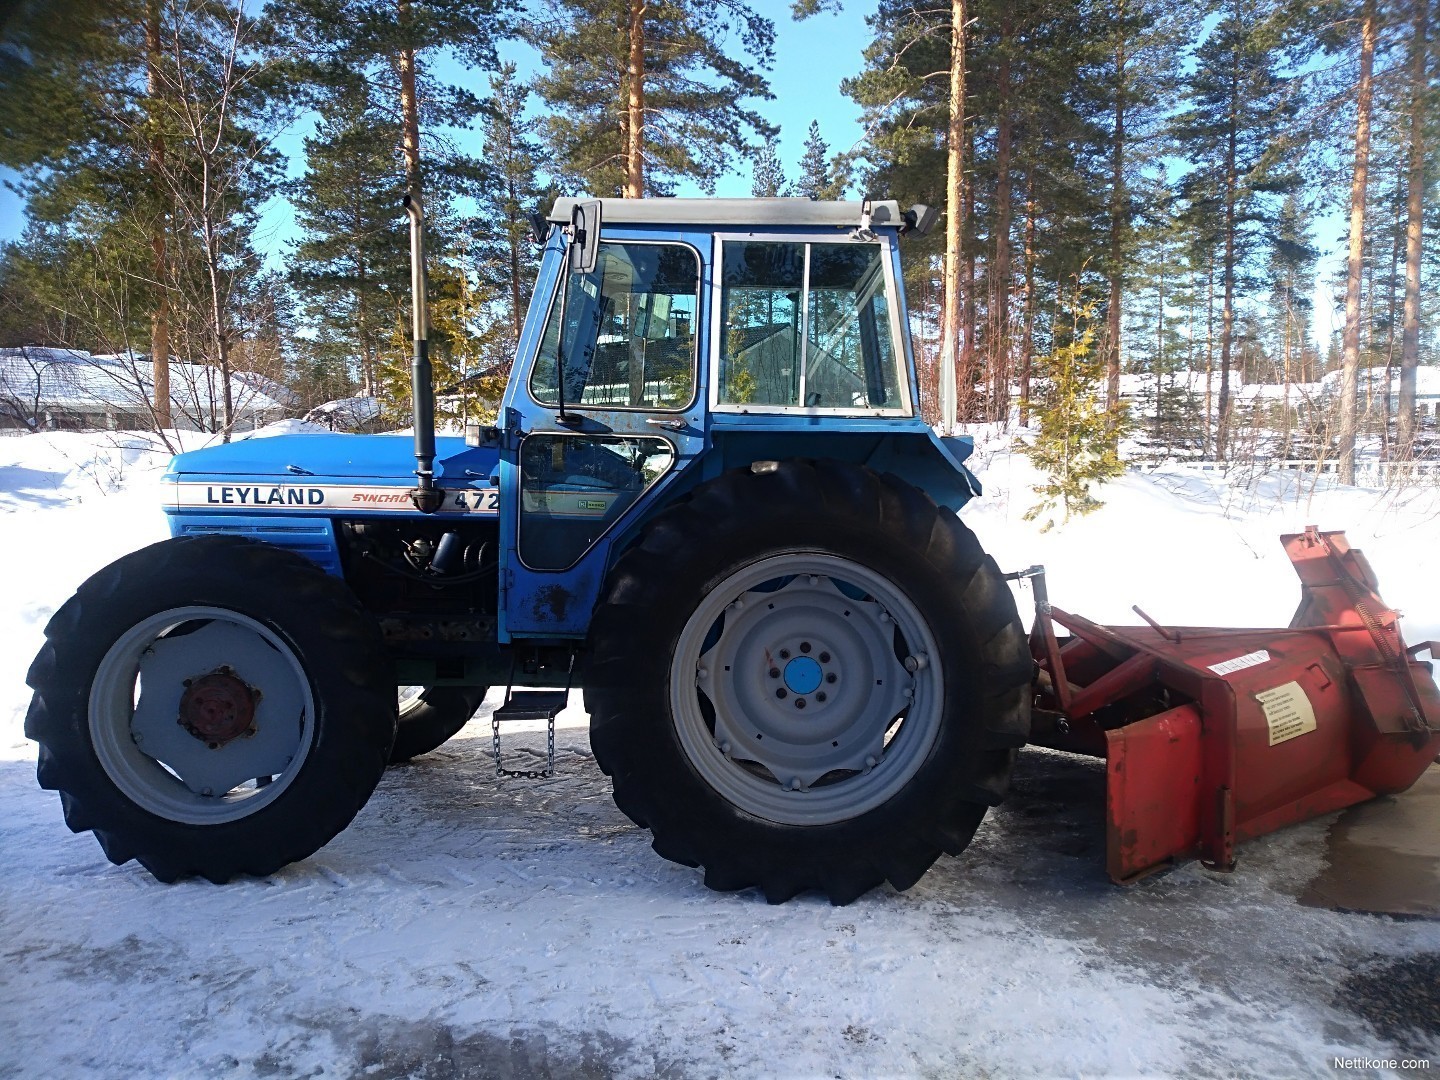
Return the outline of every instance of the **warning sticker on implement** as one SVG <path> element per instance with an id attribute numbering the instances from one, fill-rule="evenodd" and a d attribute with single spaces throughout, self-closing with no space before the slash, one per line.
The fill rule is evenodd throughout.
<path id="1" fill-rule="evenodd" d="M 1268 662 L 1271 658 L 1267 650 L 1259 650 L 1213 665 L 1209 665 L 1209 669 L 1219 675 L 1226 675 Z"/>
<path id="2" fill-rule="evenodd" d="M 1299 683 L 1293 681 L 1286 684 L 1260 692 L 1254 696 L 1265 713 L 1269 734 L 1269 745 L 1273 746 L 1315 730 L 1316 722 L 1313 706 Z"/>

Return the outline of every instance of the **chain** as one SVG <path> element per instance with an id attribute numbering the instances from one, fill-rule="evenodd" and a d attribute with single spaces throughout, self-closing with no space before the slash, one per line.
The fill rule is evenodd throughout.
<path id="1" fill-rule="evenodd" d="M 495 763 L 497 777 L 533 780 L 546 779 L 555 776 L 555 721 L 553 717 L 547 721 L 547 764 L 544 770 L 514 770 L 503 767 L 502 762 L 500 740 L 500 720 L 492 718 L 492 752 Z"/>

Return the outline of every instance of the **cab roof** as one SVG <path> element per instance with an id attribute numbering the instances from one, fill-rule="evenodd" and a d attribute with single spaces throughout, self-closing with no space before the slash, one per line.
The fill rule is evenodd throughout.
<path id="1" fill-rule="evenodd" d="M 602 223 L 609 224 L 693 225 L 734 227 L 769 226 L 859 227 L 867 224 L 872 227 L 901 227 L 905 224 L 899 204 L 894 200 L 819 201 L 803 198 L 716 199 L 688 198 L 606 199 L 600 199 Z M 588 201 L 569 197 L 557 198 L 548 218 L 552 223 L 570 224 L 576 202 Z M 868 209 L 869 222 L 862 220 Z"/>

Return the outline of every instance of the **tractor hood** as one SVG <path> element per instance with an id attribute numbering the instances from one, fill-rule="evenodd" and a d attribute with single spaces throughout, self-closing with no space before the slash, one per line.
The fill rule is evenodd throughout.
<path id="1" fill-rule="evenodd" d="M 392 480 L 407 484 L 413 483 L 415 463 L 412 440 L 404 435 L 299 434 L 250 439 L 175 455 L 168 470 L 172 479 L 187 477 L 264 477 L 287 480 L 308 476 L 345 479 Z M 472 458 L 488 452 L 467 448 L 461 438 L 438 438 L 437 443 L 437 475 L 444 475 L 443 463 L 448 459 L 463 457 L 462 470 L 482 471 Z M 496 453 L 492 450 L 487 453 L 492 460 Z"/>

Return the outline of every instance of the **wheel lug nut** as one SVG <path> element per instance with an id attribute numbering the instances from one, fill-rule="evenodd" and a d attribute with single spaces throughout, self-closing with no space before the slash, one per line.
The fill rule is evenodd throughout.
<path id="1" fill-rule="evenodd" d="M 827 696 L 824 691 L 820 691 L 816 693 L 815 698 L 817 702 L 824 702 L 827 700 Z"/>
<path id="2" fill-rule="evenodd" d="M 790 658 L 791 654 L 788 649 L 781 649 L 778 655 L 782 660 Z"/>
<path id="3" fill-rule="evenodd" d="M 829 663 L 831 659 L 829 652 L 821 651 L 818 658 L 821 663 Z"/>
<path id="4" fill-rule="evenodd" d="M 796 709 L 802 709 L 806 707 L 806 699 L 802 698 L 797 698 L 795 702 Z"/>
<path id="5" fill-rule="evenodd" d="M 770 668 L 768 673 L 770 678 L 780 678 L 780 672 L 778 668 L 773 667 Z"/>
<path id="6" fill-rule="evenodd" d="M 826 682 L 832 684 L 837 681 L 837 675 L 832 672 L 826 674 Z"/>
<path id="7" fill-rule="evenodd" d="M 786 689 L 782 687 L 776 690 L 776 697 L 779 699 L 783 699 L 787 697 L 787 693 Z"/>
<path id="8" fill-rule="evenodd" d="M 806 653 L 808 654 L 811 650 L 811 644 L 808 642 L 802 642 L 799 647 L 802 653 Z"/>

